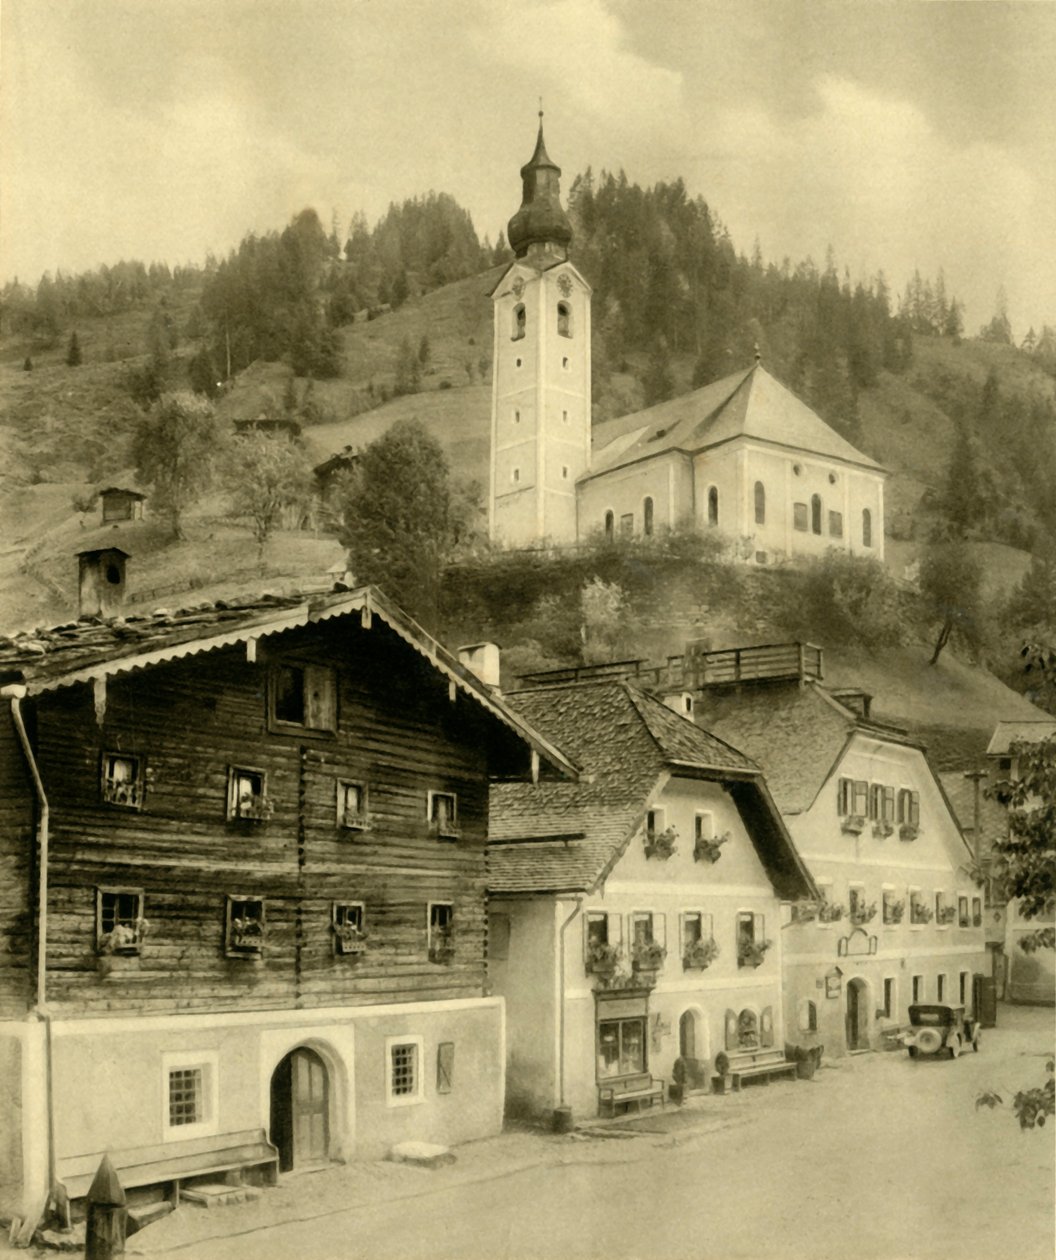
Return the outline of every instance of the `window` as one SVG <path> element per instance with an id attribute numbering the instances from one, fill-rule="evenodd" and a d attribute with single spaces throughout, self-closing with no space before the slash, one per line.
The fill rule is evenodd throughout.
<path id="1" fill-rule="evenodd" d="M 564 370 L 568 370 L 570 366 L 570 359 L 566 356 L 562 358 L 562 367 Z"/>
<path id="2" fill-rule="evenodd" d="M 519 409 L 515 409 L 514 414 L 514 424 L 520 424 L 521 418 L 521 413 Z"/>
<path id="3" fill-rule="evenodd" d="M 336 791 L 336 809 L 337 825 L 352 830 L 368 830 L 369 824 L 366 784 L 360 782 L 338 781 Z"/>
<path id="4" fill-rule="evenodd" d="M 868 785 L 867 781 L 862 780 L 854 782 L 852 804 L 853 802 L 853 815 L 860 817 L 864 817 L 866 813 L 868 805 Z"/>
<path id="5" fill-rule="evenodd" d="M 201 1123 L 204 1117 L 204 1094 L 203 1067 L 175 1069 L 169 1072 L 169 1083 L 168 1098 L 170 1127 Z"/>
<path id="6" fill-rule="evenodd" d="M 226 905 L 225 952 L 230 957 L 261 957 L 265 942 L 265 920 L 264 903 L 262 899 L 228 896 Z"/>
<path id="7" fill-rule="evenodd" d="M 972 926 L 977 927 L 981 927 L 983 922 L 982 907 L 982 898 L 975 895 L 972 899 Z"/>
<path id="8" fill-rule="evenodd" d="M 652 497 L 645 497 L 643 504 L 643 531 L 646 536 L 652 536 L 654 529 L 654 505 Z"/>
<path id="9" fill-rule="evenodd" d="M 881 820 L 886 823 L 893 823 L 895 818 L 895 789 L 891 786 L 883 786 L 883 797 L 881 807 Z"/>
<path id="10" fill-rule="evenodd" d="M 511 339 L 515 340 L 519 340 L 524 338 L 526 334 L 526 309 L 523 303 L 519 303 L 514 308 L 512 313 L 513 317 L 513 321 Z"/>
<path id="11" fill-rule="evenodd" d="M 428 912 L 428 955 L 431 962 L 442 964 L 448 964 L 453 960 L 455 951 L 455 941 L 452 903 L 429 903 Z"/>
<path id="12" fill-rule="evenodd" d="M 816 1032 L 818 1027 L 817 1006 L 813 1000 L 803 999 L 798 1003 L 798 1029 L 802 1032 Z"/>
<path id="13" fill-rule="evenodd" d="M 136 889 L 113 889 L 99 888 L 96 894 L 96 949 L 99 954 L 139 955 L 145 928 L 143 891 Z"/>
<path id="14" fill-rule="evenodd" d="M 519 483 L 520 479 L 520 471 L 519 467 L 513 467 L 511 471 L 511 482 L 515 484 Z"/>
<path id="15" fill-rule="evenodd" d="M 662 832 L 665 827 L 664 811 L 661 809 L 651 809 L 646 812 L 646 830 L 647 836 L 654 836 Z"/>
<path id="16" fill-rule="evenodd" d="M 843 537 L 843 520 L 841 512 L 830 510 L 828 514 L 828 527 L 829 535 L 833 537 Z"/>
<path id="17" fill-rule="evenodd" d="M 842 816 L 849 816 L 866 817 L 869 806 L 869 783 L 864 780 L 853 780 L 841 777 L 838 781 L 838 800 L 837 804 L 838 814 Z"/>
<path id="18" fill-rule="evenodd" d="M 386 1038 L 385 1052 L 386 1060 L 386 1089 L 387 1105 L 392 1106 L 413 1104 L 421 1101 L 423 1087 L 421 1068 L 423 1049 L 423 1041 L 420 1036 L 402 1036 Z"/>
<path id="19" fill-rule="evenodd" d="M 652 912 L 633 912 L 630 919 L 631 927 L 631 948 L 654 943 L 654 917 Z"/>
<path id="20" fill-rule="evenodd" d="M 915 974 L 912 978 L 912 1002 L 915 1004 L 922 1002 L 924 993 L 924 983 L 923 976 Z"/>
<path id="21" fill-rule="evenodd" d="M 271 811 L 269 802 L 265 794 L 266 778 L 264 772 L 237 767 L 229 767 L 227 814 L 228 820 L 252 821 L 256 822 L 265 821 Z"/>
<path id="22" fill-rule="evenodd" d="M 803 532 L 807 532 L 808 528 L 809 515 L 808 504 L 801 502 L 797 502 L 793 504 L 793 523 L 794 529 Z"/>
<path id="23" fill-rule="evenodd" d="M 969 902 L 967 895 L 960 895 L 958 898 L 958 925 L 963 928 L 970 926 Z"/>
<path id="24" fill-rule="evenodd" d="M 621 951 L 622 933 L 622 917 L 618 914 L 609 914 L 603 911 L 588 911 L 585 916 L 584 955 L 585 969 L 590 974 L 611 974 L 615 969 Z"/>
<path id="25" fill-rule="evenodd" d="M 750 912 L 738 912 L 736 922 L 738 967 L 757 966 L 769 944 L 765 940 L 765 921 L 763 915 Z"/>
<path id="26" fill-rule="evenodd" d="M 947 983 L 948 979 L 947 975 L 943 973 L 939 973 L 937 977 L 937 1002 L 944 1003 L 947 999 Z"/>
<path id="27" fill-rule="evenodd" d="M 921 926 L 927 923 L 932 917 L 929 907 L 925 903 L 922 891 L 918 889 L 909 889 L 910 909 L 910 923 L 914 926 Z"/>
<path id="28" fill-rule="evenodd" d="M 938 926 L 943 927 L 948 926 L 955 914 L 955 908 L 947 905 L 946 896 L 943 891 L 936 891 L 934 900 L 935 914 L 935 921 Z"/>
<path id="29" fill-rule="evenodd" d="M 366 952 L 366 938 L 364 907 L 362 901 L 353 903 L 334 903 L 332 907 L 332 930 L 334 941 L 334 954 L 338 956 L 357 956 Z"/>
<path id="30" fill-rule="evenodd" d="M 572 313 L 570 305 L 566 302 L 561 301 L 557 305 L 557 328 L 559 336 L 572 337 Z"/>
<path id="31" fill-rule="evenodd" d="M 711 486 L 707 493 L 707 502 L 708 524 L 711 526 L 717 526 L 719 519 L 719 496 L 717 487 Z"/>
<path id="32" fill-rule="evenodd" d="M 323 731 L 336 731 L 336 674 L 333 668 L 314 665 L 280 664 L 271 670 L 271 721 L 278 726 L 294 726 Z"/>
<path id="33" fill-rule="evenodd" d="M 569 476 L 569 466 L 562 466 L 561 471 L 561 476 L 563 480 L 568 480 Z"/>
<path id="34" fill-rule="evenodd" d="M 820 496 L 816 494 L 811 497 L 811 531 L 817 535 L 821 535 L 822 531 L 822 504 Z"/>
<path id="35" fill-rule="evenodd" d="M 756 481 L 754 488 L 754 511 L 756 524 L 765 524 L 766 509 L 765 498 L 765 489 L 761 481 Z"/>
<path id="36" fill-rule="evenodd" d="M 884 889 L 882 895 L 882 920 L 885 925 L 892 925 L 901 923 L 904 909 L 904 902 L 898 899 L 893 889 Z"/>
<path id="37" fill-rule="evenodd" d="M 713 916 L 697 911 L 689 911 L 682 914 L 681 919 L 683 954 L 693 945 L 713 939 Z"/>
<path id="38" fill-rule="evenodd" d="M 959 1004 L 965 1007 L 967 1014 L 970 1003 L 970 973 L 966 971 L 961 971 L 959 975 Z"/>
<path id="39" fill-rule="evenodd" d="M 867 508 L 862 510 L 862 542 L 864 547 L 872 547 L 872 528 L 871 511 Z"/>
<path id="40" fill-rule="evenodd" d="M 457 839 L 462 835 L 458 822 L 457 797 L 455 793 L 429 791 L 428 796 L 428 820 L 431 831 L 440 838 Z"/>
<path id="41" fill-rule="evenodd" d="M 597 1071 L 598 1079 L 610 1079 L 644 1072 L 646 1068 L 645 1018 L 644 1016 L 619 1019 L 600 1020 L 598 1027 L 598 1056 Z"/>
<path id="42" fill-rule="evenodd" d="M 868 817 L 872 820 L 878 820 L 881 818 L 883 794 L 883 785 L 871 784 L 869 791 L 869 810 Z"/>
<path id="43" fill-rule="evenodd" d="M 918 827 L 920 818 L 919 801 L 919 793 L 908 789 L 900 789 L 898 796 L 898 820 L 900 824 Z"/>
<path id="44" fill-rule="evenodd" d="M 102 799 L 106 803 L 139 810 L 143 806 L 144 787 L 141 760 L 137 757 L 124 754 L 104 753 L 102 758 L 101 785 Z"/>
<path id="45" fill-rule="evenodd" d="M 523 361 L 521 357 L 517 357 L 515 360 L 515 367 L 519 369 L 522 367 Z"/>
<path id="46" fill-rule="evenodd" d="M 848 911 L 851 922 L 855 923 L 864 911 L 866 904 L 864 888 L 860 885 L 850 885 L 848 892 Z"/>
<path id="47" fill-rule="evenodd" d="M 694 841 L 707 840 L 715 839 L 714 818 L 712 811 L 700 811 L 695 814 L 694 827 Z"/>
<path id="48" fill-rule="evenodd" d="M 883 981 L 883 1002 L 882 1013 L 885 1018 L 894 1018 L 896 1000 L 895 995 L 895 979 L 891 977 L 886 977 Z"/>
<path id="49" fill-rule="evenodd" d="M 606 511 L 604 518 L 604 532 L 606 540 L 612 541 L 614 537 L 614 513 L 611 511 Z"/>

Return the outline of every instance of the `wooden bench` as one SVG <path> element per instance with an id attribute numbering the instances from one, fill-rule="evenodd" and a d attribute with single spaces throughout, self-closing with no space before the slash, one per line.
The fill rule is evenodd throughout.
<path id="1" fill-rule="evenodd" d="M 598 1086 L 599 1098 L 599 1109 L 602 1115 L 608 1118 L 615 1117 L 617 1107 L 625 1108 L 633 1102 L 640 1113 L 642 1102 L 648 1100 L 650 1106 L 657 1100 L 664 1106 L 665 1092 L 665 1083 L 661 1080 L 655 1080 L 647 1073 L 627 1077 Z"/>
<path id="2" fill-rule="evenodd" d="M 736 1053 L 729 1056 L 729 1069 L 727 1075 L 731 1079 L 732 1089 L 739 1092 L 744 1081 L 760 1080 L 766 1085 L 771 1078 L 788 1077 L 794 1079 L 798 1073 L 795 1062 L 786 1059 L 782 1051 L 771 1049 L 761 1049 Z"/>
<path id="3" fill-rule="evenodd" d="M 173 1200 L 178 1203 L 180 1182 L 191 1178 L 259 1168 L 264 1184 L 273 1185 L 277 1182 L 279 1158 L 277 1148 L 269 1142 L 263 1129 L 252 1129 L 142 1147 L 107 1152 L 124 1189 L 160 1184 L 170 1186 Z M 69 1200 L 83 1198 L 87 1193 L 104 1153 L 100 1151 L 91 1154 L 71 1156 L 57 1160 L 56 1179 L 64 1186 Z"/>

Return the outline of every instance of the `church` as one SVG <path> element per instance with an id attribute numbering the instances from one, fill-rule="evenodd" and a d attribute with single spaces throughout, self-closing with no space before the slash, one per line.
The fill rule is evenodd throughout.
<path id="1" fill-rule="evenodd" d="M 541 119 L 535 151 L 522 170 L 523 202 L 508 224 L 508 241 L 516 257 L 492 291 L 494 336 L 490 461 L 489 530 L 492 541 L 511 547 L 572 544 L 595 535 L 641 537 L 677 527 L 716 529 L 729 539 L 747 561 L 767 565 L 789 557 L 819 555 L 831 547 L 884 560 L 884 468 L 849 443 L 765 369 L 757 351 L 753 365 L 684 396 L 591 425 L 591 286 L 567 256 L 573 229 L 560 201 L 560 169 L 546 153 Z"/>

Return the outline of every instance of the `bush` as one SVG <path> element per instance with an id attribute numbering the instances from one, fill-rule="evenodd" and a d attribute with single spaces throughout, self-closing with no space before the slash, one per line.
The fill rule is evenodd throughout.
<path id="1" fill-rule="evenodd" d="M 831 548 L 821 557 L 807 561 L 790 573 L 775 600 L 775 617 L 785 630 L 796 637 L 808 637 L 824 627 L 826 641 L 836 644 L 873 646 L 900 643 L 904 636 L 898 591 L 880 561 L 872 557 L 857 557 Z"/>

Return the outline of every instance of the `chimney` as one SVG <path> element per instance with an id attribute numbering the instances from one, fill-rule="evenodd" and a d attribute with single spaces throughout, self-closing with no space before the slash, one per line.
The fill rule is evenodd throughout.
<path id="1" fill-rule="evenodd" d="M 666 694 L 662 697 L 664 704 L 675 712 L 691 721 L 694 721 L 694 695 L 688 691 L 680 691 Z"/>
<path id="2" fill-rule="evenodd" d="M 497 690 L 500 684 L 500 650 L 497 644 L 490 642 L 484 642 L 460 647 L 457 651 L 459 662 L 476 675 L 488 687 Z"/>
<path id="3" fill-rule="evenodd" d="M 79 564 L 79 616 L 111 617 L 119 613 L 124 601 L 126 581 L 126 563 L 130 555 L 119 548 L 112 547 L 96 550 L 88 550 L 77 553 Z"/>

